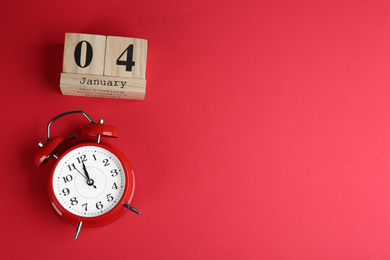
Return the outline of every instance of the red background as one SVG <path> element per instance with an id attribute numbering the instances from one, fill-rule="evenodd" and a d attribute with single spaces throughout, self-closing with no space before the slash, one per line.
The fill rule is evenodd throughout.
<path id="1" fill-rule="evenodd" d="M 1 232 L 0 255 L 2 259 L 75 259 L 377 259 L 390 259 L 390 78 L 390 1 L 202 1 L 71 1 L 6 1 L 1 4 L 0 29 L 2 139 L 1 144 Z M 100 228 L 82 228 L 78 241 L 73 241 L 75 227 L 59 217 L 48 201 L 46 183 L 53 161 L 38 170 L 33 163 L 38 141 L 44 140 L 46 124 L 55 115 L 71 109 L 83 109 L 94 119 L 104 118 L 106 123 L 117 127 L 122 137 L 107 142 L 117 147 L 128 156 L 135 170 L 136 188 L 132 204 L 142 215 L 127 212 L 116 222 Z M 85 33 L 143 38 L 148 40 L 146 100 L 138 101 L 62 96 L 59 87 L 65 32 Z M 74 134 L 85 124 L 85 118 L 70 116 L 54 126 L 53 132 L 66 136 Z"/>

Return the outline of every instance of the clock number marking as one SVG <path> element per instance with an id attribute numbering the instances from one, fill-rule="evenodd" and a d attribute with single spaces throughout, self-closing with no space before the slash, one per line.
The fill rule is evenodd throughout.
<path id="1" fill-rule="evenodd" d="M 86 212 L 87 211 L 87 207 L 88 203 L 84 203 L 86 204 L 82 204 L 82 208 L 83 206 Z"/>
<path id="2" fill-rule="evenodd" d="M 106 166 L 110 165 L 109 160 L 108 159 L 104 159 L 103 162 L 104 166 L 106 167 Z"/>
<path id="3" fill-rule="evenodd" d="M 116 169 L 112 169 L 114 170 L 111 170 L 112 175 L 110 176 L 114 177 L 118 175 L 118 170 Z"/>
<path id="4" fill-rule="evenodd" d="M 132 71 L 132 67 L 135 66 L 135 62 L 131 59 L 133 59 L 133 47 L 134 47 L 131 43 L 123 52 L 116 61 L 116 65 L 122 65 L 126 66 L 126 71 Z M 120 60 L 122 57 L 127 51 L 126 59 L 124 60 Z"/>
<path id="5" fill-rule="evenodd" d="M 73 180 L 73 179 L 72 175 L 69 174 L 64 177 L 63 178 L 64 182 L 67 183 Z"/>
<path id="6" fill-rule="evenodd" d="M 78 157 L 77 158 L 78 163 L 82 163 L 86 161 L 87 161 L 86 156 L 87 155 L 80 155 L 82 156 Z"/>
<path id="7" fill-rule="evenodd" d="M 95 161 L 98 159 L 96 157 L 94 153 L 93 155 L 92 155 Z"/>
<path id="8" fill-rule="evenodd" d="M 114 200 L 114 197 L 110 194 L 112 193 L 110 193 L 106 195 L 107 197 L 107 201 L 110 202 Z"/>
<path id="9" fill-rule="evenodd" d="M 112 187 L 112 189 L 118 189 L 118 188 L 115 182 L 114 183 Z"/>
<path id="10" fill-rule="evenodd" d="M 62 191 L 63 195 L 66 196 L 70 194 L 70 192 L 68 188 L 64 188 Z"/>
<path id="11" fill-rule="evenodd" d="M 71 171 L 75 169 L 76 169 L 75 164 L 73 163 L 68 165 L 69 171 Z"/>
<path id="12" fill-rule="evenodd" d="M 72 197 L 70 200 L 71 201 L 71 205 L 73 206 L 78 204 L 78 202 L 76 197 Z"/>
<path id="13" fill-rule="evenodd" d="M 103 205 L 101 201 L 98 201 L 96 204 L 96 208 L 99 210 L 103 208 Z"/>
<path id="14" fill-rule="evenodd" d="M 85 41 L 81 41 L 76 45 L 74 53 L 74 58 L 76 63 L 79 67 L 84 68 L 89 66 L 92 60 L 93 55 L 93 51 L 92 46 L 89 42 Z M 83 43 L 85 43 L 86 53 L 86 55 L 84 65 L 81 65 L 81 51 L 83 47 Z"/>

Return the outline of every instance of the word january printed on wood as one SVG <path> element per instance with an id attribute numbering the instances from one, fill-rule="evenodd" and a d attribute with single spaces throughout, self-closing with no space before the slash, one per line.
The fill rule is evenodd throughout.
<path id="1" fill-rule="evenodd" d="M 85 77 L 82 77 L 82 79 L 80 82 L 81 85 L 85 84 L 87 85 L 91 85 L 112 86 L 120 86 L 120 88 L 124 88 L 127 82 L 125 81 L 119 81 L 113 80 L 115 81 L 107 80 L 107 81 L 103 79 L 89 79 Z M 116 84 L 118 83 L 121 83 L 121 85 Z"/>

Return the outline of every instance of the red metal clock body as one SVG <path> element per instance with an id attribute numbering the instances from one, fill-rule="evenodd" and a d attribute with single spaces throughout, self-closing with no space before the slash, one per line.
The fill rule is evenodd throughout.
<path id="1" fill-rule="evenodd" d="M 130 204 L 132 198 L 134 193 L 135 184 L 133 168 L 125 156 L 116 148 L 109 144 L 87 143 L 82 143 L 70 148 L 61 155 L 56 162 L 50 174 L 48 182 L 48 188 L 49 198 L 56 211 L 66 220 L 74 224 L 82 220 L 83 226 L 90 227 L 95 227 L 105 225 L 119 218 L 126 210 L 123 204 Z M 97 148 L 104 149 L 114 156 L 118 159 L 123 172 L 117 175 L 122 174 L 124 178 L 122 183 L 123 187 L 114 181 L 108 181 L 109 178 L 113 178 L 111 172 L 113 168 L 109 165 L 105 166 L 105 156 L 101 156 L 101 158 L 94 160 L 98 155 L 93 152 Z M 100 174 L 101 171 L 107 178 L 100 178 L 100 182 L 90 171 L 90 178 L 94 179 L 94 187 L 87 184 L 83 175 L 84 171 L 81 163 L 78 163 L 77 158 L 84 156 L 86 168 L 92 168 L 88 171 L 94 170 Z M 101 215 L 99 211 L 95 211 L 93 215 L 87 215 L 90 208 L 105 207 L 105 203 L 112 207 Z M 112 196 L 112 191 L 122 190 L 115 202 L 110 200 Z M 88 190 L 92 190 L 92 195 L 83 198 L 84 193 L 88 194 Z M 95 162 L 94 166 L 88 166 L 89 159 Z M 63 172 L 58 174 L 54 174 L 59 171 L 62 163 Z M 76 198 L 77 203 L 71 203 L 70 198 Z M 73 209 L 78 207 L 79 214 L 75 213 Z M 88 148 L 81 152 L 76 152 L 81 148 Z M 75 157 L 69 156 L 72 152 L 75 153 Z M 69 200 L 68 207 L 65 200 Z M 68 156 L 70 164 L 66 160 Z M 52 178 L 56 176 L 57 180 Z M 65 193 L 61 191 L 65 189 Z M 72 163 L 76 164 L 73 167 Z M 100 186 L 105 186 L 105 189 Z M 71 166 L 70 169 L 67 165 Z M 82 179 L 77 182 L 78 179 Z"/>
<path id="2" fill-rule="evenodd" d="M 54 208 L 61 217 L 73 224 L 77 224 L 75 239 L 78 235 L 82 225 L 89 227 L 96 227 L 108 224 L 116 220 L 128 209 L 138 214 L 137 210 L 129 205 L 133 197 L 135 186 L 134 174 L 132 166 L 124 154 L 112 145 L 105 143 L 100 143 L 100 137 L 118 137 L 118 131 L 112 126 L 104 125 L 102 118 L 97 124 L 82 110 L 73 110 L 61 114 L 55 117 L 47 125 L 47 141 L 39 143 L 41 147 L 35 157 L 35 162 L 38 167 L 42 166 L 52 157 L 57 159 L 49 176 L 47 187 L 49 198 Z M 85 134 L 97 136 L 96 142 L 82 142 L 74 145 L 67 149 L 59 155 L 60 147 L 66 142 L 64 137 L 50 137 L 50 125 L 59 118 L 72 113 L 81 113 L 91 122 L 80 131 Z"/>

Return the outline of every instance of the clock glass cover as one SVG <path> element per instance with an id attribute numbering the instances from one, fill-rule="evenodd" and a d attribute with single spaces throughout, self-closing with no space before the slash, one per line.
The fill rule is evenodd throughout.
<path id="1" fill-rule="evenodd" d="M 120 201 L 125 189 L 126 179 L 123 167 L 119 159 L 111 152 L 101 147 L 90 145 L 76 148 L 65 154 L 58 162 L 53 174 L 52 183 L 54 194 L 61 206 L 68 211 L 73 214 L 84 217 L 96 217 L 105 214 L 114 208 Z"/>

